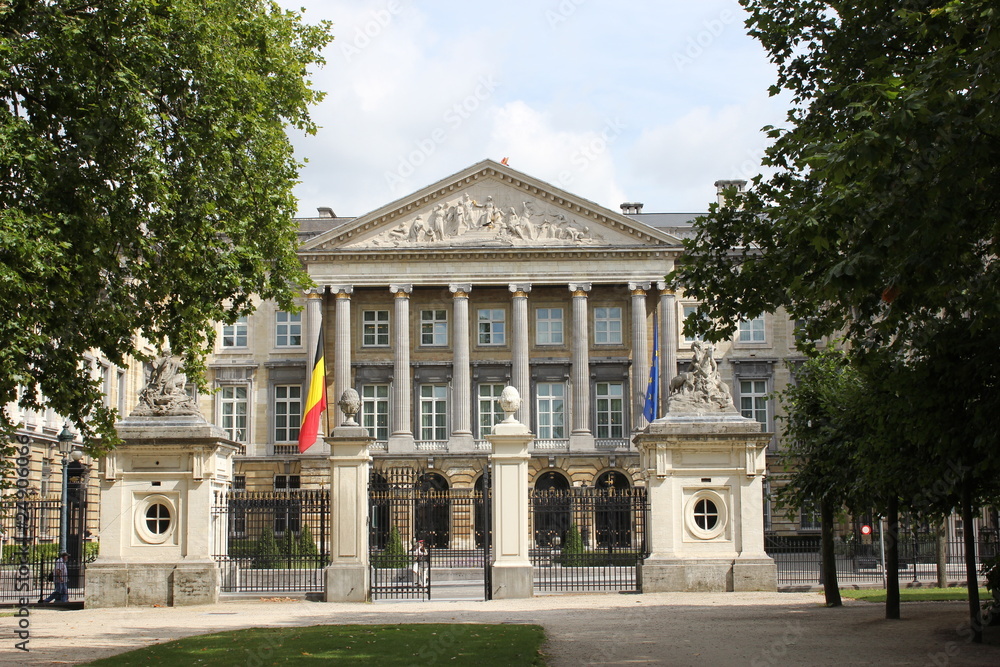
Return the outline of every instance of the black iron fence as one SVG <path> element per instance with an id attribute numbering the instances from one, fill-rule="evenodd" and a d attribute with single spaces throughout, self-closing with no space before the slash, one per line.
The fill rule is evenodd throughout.
<path id="1" fill-rule="evenodd" d="M 15 496 L 5 496 L 0 504 L 0 604 L 19 604 L 23 598 L 33 603 L 54 591 L 53 573 L 58 556 L 62 510 L 62 502 L 60 496 L 34 497 L 18 501 Z M 93 539 L 96 535 L 87 526 L 96 526 L 97 503 L 87 502 L 86 494 L 72 488 L 66 513 L 67 525 L 66 551 L 70 554 L 67 562 L 68 578 L 68 602 L 82 602 L 84 598 L 86 565 L 97 558 L 98 543 Z"/>
<path id="2" fill-rule="evenodd" d="M 252 492 L 238 490 L 217 493 L 212 510 L 213 556 L 221 569 L 221 592 L 322 592 L 324 588 L 324 568 L 329 565 L 330 493 L 324 490 L 291 490 L 283 492 Z"/>
<path id="3" fill-rule="evenodd" d="M 369 503 L 371 586 L 371 599 L 430 599 L 435 570 L 464 570 L 472 579 L 484 578 L 484 598 L 489 596 L 490 539 L 490 493 L 487 473 L 470 489 L 443 488 L 435 477 L 414 469 L 403 468 L 372 472 Z"/>
<path id="4" fill-rule="evenodd" d="M 928 584 L 938 581 L 938 561 L 944 564 L 946 577 L 952 582 L 966 580 L 964 539 L 960 532 L 952 530 L 945 539 L 939 539 L 937 531 L 924 524 L 903 519 L 899 533 L 899 581 Z M 849 525 L 847 530 L 838 532 L 834 544 L 838 581 L 840 585 L 881 584 L 885 581 L 883 539 L 878 522 L 866 524 L 858 523 Z M 822 585 L 824 577 L 821 562 L 821 539 L 818 530 L 816 534 L 781 535 L 765 533 L 765 550 L 776 562 L 778 585 L 786 587 L 808 587 Z M 996 529 L 986 526 L 977 531 L 977 558 L 980 568 L 984 560 L 1000 553 L 1000 543 Z M 870 532 L 863 530 L 862 526 L 870 526 Z"/>
<path id="5" fill-rule="evenodd" d="M 534 570 L 534 588 L 541 592 L 598 591 L 641 592 L 641 562 L 647 555 L 645 532 L 648 509 L 646 488 L 617 489 L 572 488 L 561 490 L 530 490 L 532 547 L 529 554 Z"/>

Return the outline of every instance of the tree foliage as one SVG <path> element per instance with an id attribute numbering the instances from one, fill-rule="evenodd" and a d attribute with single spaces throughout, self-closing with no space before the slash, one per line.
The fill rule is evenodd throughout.
<path id="1" fill-rule="evenodd" d="M 295 286 L 309 282 L 295 254 L 294 200 L 291 193 L 299 167 L 285 134 L 286 126 L 314 132 L 307 107 L 322 98 L 308 82 L 307 68 L 322 62 L 319 52 L 330 39 L 326 25 L 304 25 L 300 16 L 265 0 L 87 0 L 60 2 L 15 0 L 0 3 L 0 336 L 0 404 L 18 398 L 24 408 L 51 408 L 72 419 L 86 439 L 97 434 L 114 443 L 113 412 L 107 408 L 83 358 L 94 349 L 122 366 L 130 356 L 142 357 L 137 335 L 184 355 L 187 371 L 200 373 L 203 353 L 213 340 L 212 321 L 231 321 L 252 309 L 252 294 L 290 308 Z"/>
<path id="2" fill-rule="evenodd" d="M 775 172 L 770 178 L 756 177 L 745 195 L 713 209 L 701 220 L 673 277 L 702 307 L 685 322 L 688 330 L 716 339 L 731 336 L 738 320 L 782 307 L 802 323 L 806 339 L 843 333 L 857 367 L 875 384 L 880 401 L 872 424 L 888 441 L 868 454 L 892 469 L 903 455 L 918 463 L 907 487 L 889 501 L 920 501 L 936 512 L 959 504 L 968 523 L 973 506 L 995 494 L 1000 468 L 1000 354 L 1000 303 L 996 298 L 1000 284 L 1000 189 L 1000 9 L 991 0 L 863 0 L 847 4 L 812 0 L 740 0 L 749 13 L 748 30 L 766 49 L 779 74 L 771 92 L 787 91 L 793 100 L 785 128 L 766 128 L 772 141 L 763 162 Z M 926 492 L 957 464 L 961 479 L 937 495 Z M 970 575 L 970 605 L 978 592 Z"/>

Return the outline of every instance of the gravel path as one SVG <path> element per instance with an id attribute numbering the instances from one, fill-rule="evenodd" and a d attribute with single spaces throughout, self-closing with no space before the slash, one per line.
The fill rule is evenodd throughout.
<path id="1" fill-rule="evenodd" d="M 32 610 L 30 653 L 13 650 L 16 618 L 0 618 L 4 639 L 0 651 L 2 665 L 41 665 L 74 664 L 185 636 L 255 626 L 298 626 L 319 624 L 444 622 L 537 623 L 545 628 L 548 640 L 545 650 L 552 667 L 584 665 L 746 665 L 754 667 L 769 665 L 1000 665 L 1000 628 L 987 628 L 988 645 L 970 645 L 964 623 L 966 603 L 905 603 L 902 621 L 884 621 L 882 605 L 847 600 L 840 609 L 825 609 L 817 593 L 667 593 L 636 595 L 568 595 L 486 602 L 409 602 L 366 604 L 329 604 L 296 600 L 232 601 L 210 606 L 63 611 L 52 609 Z M 258 656 L 248 656 L 248 664 L 265 664 Z M 438 640 L 447 646 L 447 635 Z"/>

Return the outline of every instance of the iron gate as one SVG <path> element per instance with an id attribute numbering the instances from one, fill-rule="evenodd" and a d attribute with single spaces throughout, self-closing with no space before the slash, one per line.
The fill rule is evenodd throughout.
<path id="1" fill-rule="evenodd" d="M 3 497 L 0 510 L 0 604 L 20 604 L 23 598 L 32 603 L 53 592 L 54 585 L 50 580 L 59 552 L 62 500 L 58 494 L 44 497 L 32 496 L 18 499 L 15 493 Z M 95 538 L 98 532 L 97 502 L 88 502 L 87 468 L 76 461 L 71 461 L 67 468 L 66 542 L 68 579 L 68 602 L 83 602 L 85 595 L 86 564 L 97 559 L 98 543 Z"/>
<path id="2" fill-rule="evenodd" d="M 296 490 L 280 492 L 249 492 L 242 490 L 217 492 L 212 510 L 213 556 L 220 567 L 222 592 L 322 592 L 324 588 L 324 568 L 330 564 L 329 548 L 330 494 L 325 490 Z"/>
<path id="3" fill-rule="evenodd" d="M 450 489 L 439 475 L 410 468 L 393 468 L 372 472 L 369 495 L 369 548 L 371 599 L 430 599 L 435 585 L 435 573 L 441 575 L 436 583 L 439 588 L 464 577 L 483 577 L 483 599 L 490 599 L 491 517 L 489 471 L 488 466 L 472 489 Z M 422 540 L 424 552 L 417 546 Z"/>
<path id="4" fill-rule="evenodd" d="M 648 555 L 645 536 L 645 529 L 648 510 L 646 488 L 567 488 L 569 489 L 530 490 L 532 545 L 529 555 L 533 566 L 535 591 L 544 592 L 608 591 L 641 592 L 641 562 Z"/>

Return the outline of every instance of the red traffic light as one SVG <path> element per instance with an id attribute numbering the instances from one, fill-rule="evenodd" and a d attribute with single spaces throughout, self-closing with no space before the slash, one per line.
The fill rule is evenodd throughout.
<path id="1" fill-rule="evenodd" d="M 866 536 L 871 534 L 872 530 L 871 526 L 866 524 L 861 526 L 861 534 Z"/>

